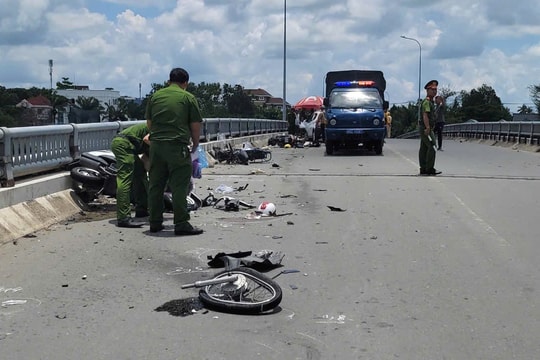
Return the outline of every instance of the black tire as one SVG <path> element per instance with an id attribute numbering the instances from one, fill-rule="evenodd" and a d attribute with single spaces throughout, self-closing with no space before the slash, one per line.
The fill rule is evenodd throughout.
<path id="1" fill-rule="evenodd" d="M 383 151 L 383 147 L 384 141 L 382 140 L 376 143 L 374 147 L 374 150 L 377 155 L 381 155 Z"/>
<path id="2" fill-rule="evenodd" d="M 253 269 L 245 267 L 240 267 L 235 269 L 222 271 L 213 277 L 217 278 L 232 275 L 241 275 L 246 279 L 247 288 L 242 290 L 235 289 L 234 292 L 224 289 L 224 285 L 230 285 L 230 283 L 211 285 L 206 286 L 199 291 L 199 296 L 204 305 L 209 308 L 223 312 L 241 314 L 256 314 L 271 310 L 278 306 L 282 299 L 282 291 L 280 286 L 270 278 Z"/>
<path id="3" fill-rule="evenodd" d="M 325 145 L 326 149 L 326 154 L 328 155 L 332 155 L 334 152 L 334 146 L 333 142 L 329 141 L 326 141 Z"/>
<path id="4" fill-rule="evenodd" d="M 103 185 L 105 179 L 101 175 L 98 171 L 89 168 L 83 167 L 74 167 L 70 172 L 71 178 L 84 184 L 96 186 Z"/>

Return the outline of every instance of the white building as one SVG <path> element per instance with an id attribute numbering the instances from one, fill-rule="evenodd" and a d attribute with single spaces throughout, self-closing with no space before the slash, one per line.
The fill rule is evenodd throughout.
<path id="1" fill-rule="evenodd" d="M 75 102 L 78 97 L 83 97 L 88 98 L 92 97 L 97 99 L 104 108 L 107 105 L 117 105 L 117 100 L 121 97 L 119 91 L 110 89 L 100 90 L 78 89 L 59 89 L 55 90 L 58 95 L 63 96 L 71 100 L 72 98 Z"/>

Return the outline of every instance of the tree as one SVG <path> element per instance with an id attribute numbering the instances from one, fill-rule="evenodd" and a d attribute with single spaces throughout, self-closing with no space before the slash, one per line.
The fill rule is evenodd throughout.
<path id="1" fill-rule="evenodd" d="M 51 114 L 52 120 L 51 118 L 51 123 L 55 123 L 55 120 L 58 113 L 62 111 L 62 109 L 66 107 L 69 102 L 69 101 L 66 97 L 58 95 L 55 90 L 47 90 L 47 92 L 45 95 L 49 100 L 53 109 Z"/>
<path id="2" fill-rule="evenodd" d="M 416 103 L 410 103 L 406 106 L 398 106 L 394 105 L 390 108 L 390 112 L 392 115 L 392 130 L 393 136 L 397 136 L 417 129 L 418 119 L 418 107 Z"/>
<path id="3" fill-rule="evenodd" d="M 97 99 L 93 97 L 85 97 L 79 96 L 75 102 L 79 108 L 73 106 L 70 110 L 69 117 L 69 121 L 73 123 L 91 123 L 100 121 L 100 113 L 104 110 Z"/>
<path id="4" fill-rule="evenodd" d="M 101 110 L 102 108 L 98 100 L 94 97 L 89 97 L 79 96 L 76 101 L 76 104 L 83 110 Z"/>
<path id="5" fill-rule="evenodd" d="M 534 110 L 530 107 L 524 104 L 518 108 L 518 114 L 531 114 L 533 111 Z"/>
<path id="6" fill-rule="evenodd" d="M 463 90 L 460 94 L 462 111 L 462 121 L 465 121 L 469 119 L 475 119 L 482 122 L 497 121 L 501 119 L 511 120 L 511 114 L 509 109 L 503 106 L 501 100 L 496 94 L 495 90 L 487 85 L 485 84 L 480 87 L 467 92 Z"/>
<path id="7" fill-rule="evenodd" d="M 231 116 L 240 117 L 253 117 L 255 113 L 255 107 L 251 99 L 245 92 L 242 86 L 237 84 L 234 87 L 224 83 L 223 90 L 223 100 L 226 105 L 228 111 Z"/>
<path id="8" fill-rule="evenodd" d="M 222 91 L 220 83 L 207 83 L 203 82 L 197 85 L 190 83 L 188 85 L 187 91 L 191 92 L 197 99 L 203 117 L 218 117 L 223 116 L 224 112 L 224 106 L 222 100 Z"/>
<path id="9" fill-rule="evenodd" d="M 59 89 L 71 89 L 75 88 L 73 82 L 69 81 L 69 78 L 67 77 L 62 77 L 62 81 L 56 83 L 56 88 Z"/>
<path id="10" fill-rule="evenodd" d="M 532 85 L 530 86 L 529 87 L 530 95 L 531 99 L 536 107 L 537 113 L 539 113 L 540 115 L 540 85 Z"/>
<path id="11" fill-rule="evenodd" d="M 15 126 L 16 122 L 14 117 L 10 114 L 6 113 L 1 109 L 0 110 L 0 127 L 11 127 Z"/>

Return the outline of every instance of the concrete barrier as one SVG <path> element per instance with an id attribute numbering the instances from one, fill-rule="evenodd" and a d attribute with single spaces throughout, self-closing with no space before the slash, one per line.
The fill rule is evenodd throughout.
<path id="1" fill-rule="evenodd" d="M 33 232 L 47 227 L 63 220 L 81 211 L 81 208 L 77 198 L 71 190 L 64 190 L 55 193 L 0 209 L 0 246 Z"/>

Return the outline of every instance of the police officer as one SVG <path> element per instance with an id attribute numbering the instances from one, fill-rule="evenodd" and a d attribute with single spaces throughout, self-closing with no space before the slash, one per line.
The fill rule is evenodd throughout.
<path id="1" fill-rule="evenodd" d="M 170 73 L 168 86 L 155 92 L 149 100 L 146 111 L 146 117 L 151 140 L 150 155 L 149 184 L 149 214 L 150 232 L 158 232 L 164 229 L 163 222 L 163 212 L 164 208 L 163 193 L 167 182 L 171 190 L 173 200 L 174 228 L 175 235 L 198 235 L 204 231 L 189 224 L 190 217 L 187 205 L 187 198 L 192 172 L 192 162 L 190 152 L 195 153 L 199 144 L 200 132 L 202 119 L 196 98 L 190 93 L 186 91 L 189 79 L 187 71 L 181 68 L 173 68 Z M 191 141 L 191 150 L 189 147 Z"/>
<path id="2" fill-rule="evenodd" d="M 131 195 L 133 193 L 135 209 L 135 218 L 148 216 L 148 201 L 147 197 L 148 189 L 148 180 L 147 173 L 141 160 L 138 155 L 144 153 L 148 153 L 148 137 L 148 130 L 146 122 L 130 126 L 122 131 L 112 140 L 111 149 L 115 156 L 117 172 L 116 176 L 117 226 L 119 227 L 134 228 L 143 226 L 144 222 L 135 221 L 131 216 Z"/>
<path id="3" fill-rule="evenodd" d="M 431 176 L 435 176 L 442 173 L 439 171 L 434 168 L 436 152 L 435 151 L 435 139 L 433 129 L 435 122 L 435 109 L 434 98 L 437 94 L 438 80 L 431 80 L 426 84 L 424 88 L 427 94 L 426 98 L 421 102 L 421 118 L 419 122 L 420 145 L 419 154 L 420 175 Z"/>

